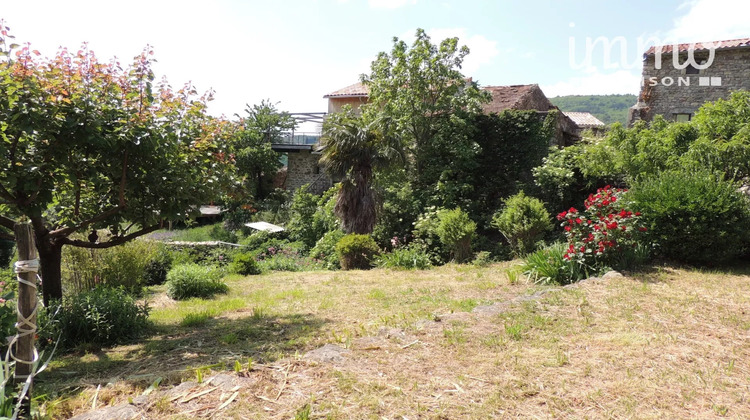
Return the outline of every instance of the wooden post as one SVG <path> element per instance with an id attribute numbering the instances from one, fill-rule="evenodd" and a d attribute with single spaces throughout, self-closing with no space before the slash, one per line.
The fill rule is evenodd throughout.
<path id="1" fill-rule="evenodd" d="M 18 306 L 17 341 L 11 351 L 16 361 L 14 382 L 18 385 L 24 383 L 32 372 L 35 355 L 35 340 L 37 316 L 35 309 L 37 305 L 37 288 L 19 281 L 18 286 Z M 14 229 L 19 261 L 37 260 L 38 256 L 34 242 L 32 228 L 29 223 L 16 223 Z M 30 408 L 31 398 L 31 386 L 29 386 L 28 391 L 23 397 L 19 418 L 29 418 L 31 412 Z M 37 285 L 37 272 L 33 270 L 23 270 L 16 275 L 32 284 Z"/>

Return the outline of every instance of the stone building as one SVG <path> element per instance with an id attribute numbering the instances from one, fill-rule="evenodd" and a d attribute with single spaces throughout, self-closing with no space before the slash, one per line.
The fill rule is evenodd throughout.
<path id="1" fill-rule="evenodd" d="M 280 173 L 275 185 L 293 191 L 305 184 L 310 184 L 308 191 L 320 193 L 329 188 L 333 183 L 319 164 L 320 152 L 320 144 L 304 144 L 298 141 L 273 144 L 274 150 L 287 155 L 287 170 Z M 551 111 L 558 110 L 548 99 L 537 84 L 529 85 L 497 86 L 482 87 L 491 93 L 493 99 L 482 107 L 485 113 L 495 113 L 510 109 L 536 111 L 542 119 Z M 328 113 L 336 113 L 341 111 L 344 105 L 350 105 L 355 111 L 369 101 L 369 89 L 361 83 L 356 83 L 325 95 L 324 98 L 328 99 Z M 569 145 L 580 139 L 579 134 L 582 128 L 576 125 L 572 119 L 560 112 L 558 116 L 554 138 L 550 139 L 552 144 L 563 146 Z"/>
<path id="2" fill-rule="evenodd" d="M 641 91 L 636 104 L 629 110 L 629 126 L 638 120 L 651 121 L 655 115 L 661 115 L 666 119 L 672 121 L 689 121 L 702 104 L 722 98 L 727 98 L 732 91 L 741 90 L 750 90 L 750 38 L 721 41 L 659 46 L 651 47 L 644 55 Z"/>
<path id="3" fill-rule="evenodd" d="M 319 162 L 321 155 L 318 144 L 280 143 L 272 144 L 273 150 L 286 155 L 286 167 L 278 173 L 274 182 L 275 186 L 291 191 L 295 191 L 302 186 L 307 184 L 309 185 L 307 191 L 317 194 L 321 194 L 333 185 L 332 181 L 325 173 Z"/>
<path id="4" fill-rule="evenodd" d="M 515 110 L 536 111 L 540 118 L 545 118 L 550 111 L 559 111 L 557 107 L 552 104 L 537 84 L 528 85 L 494 86 L 482 87 L 491 93 L 492 97 L 491 102 L 483 105 L 483 111 L 488 114 L 501 112 L 505 110 Z M 572 144 L 581 139 L 578 134 L 581 130 L 572 120 L 563 113 L 559 112 L 557 117 L 555 134 L 550 141 L 551 145 L 566 146 Z"/>

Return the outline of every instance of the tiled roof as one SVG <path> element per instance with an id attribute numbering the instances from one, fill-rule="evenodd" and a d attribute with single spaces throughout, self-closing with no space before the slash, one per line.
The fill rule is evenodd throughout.
<path id="1" fill-rule="evenodd" d="M 565 116 L 569 118 L 577 125 L 582 128 L 590 128 L 605 127 L 606 125 L 592 114 L 587 112 L 563 112 Z"/>
<path id="2" fill-rule="evenodd" d="M 367 97 L 369 94 L 369 88 L 360 82 L 354 84 L 330 93 L 324 96 L 324 98 L 339 97 Z"/>
<path id="3" fill-rule="evenodd" d="M 492 94 L 492 101 L 482 107 L 486 113 L 493 113 L 500 112 L 507 109 L 516 109 L 527 110 L 534 109 L 540 111 L 546 111 L 553 107 L 546 98 L 537 84 L 529 85 L 493 86 L 482 87 L 488 91 Z M 537 97 L 535 98 L 535 92 Z"/>
<path id="4" fill-rule="evenodd" d="M 739 39 L 708 42 L 684 43 L 676 45 L 678 52 L 685 52 L 689 50 L 705 50 L 713 48 L 720 49 L 724 49 L 746 47 L 750 47 L 750 38 L 743 38 Z M 654 46 L 645 52 L 646 55 L 654 55 L 656 51 L 660 47 L 662 53 L 671 53 L 674 49 L 675 45 L 665 45 L 661 46 Z"/>

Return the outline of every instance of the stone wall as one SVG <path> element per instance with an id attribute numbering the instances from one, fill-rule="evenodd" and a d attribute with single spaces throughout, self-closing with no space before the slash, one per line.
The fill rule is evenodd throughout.
<path id="1" fill-rule="evenodd" d="M 302 150 L 296 153 L 288 153 L 287 173 L 285 186 L 287 190 L 294 191 L 303 185 L 308 184 L 312 184 L 307 191 L 318 194 L 323 192 L 332 186 L 332 182 L 328 176 L 324 174 L 324 170 L 319 165 L 320 154 L 313 153 L 307 150 Z"/>
<path id="2" fill-rule="evenodd" d="M 637 104 L 630 109 L 629 124 L 639 119 L 651 121 L 655 115 L 661 115 L 670 121 L 675 120 L 675 114 L 688 114 L 692 117 L 702 104 L 722 98 L 727 98 L 732 91 L 741 90 L 750 90 L 750 48 L 737 48 L 733 49 L 717 49 L 712 64 L 707 69 L 699 70 L 699 74 L 686 74 L 685 69 L 675 69 L 672 62 L 672 53 L 662 53 L 661 69 L 655 69 L 655 55 L 648 55 L 644 61 L 641 92 Z M 696 63 L 708 59 L 708 51 L 695 51 Z M 682 53 L 679 62 L 684 63 L 688 54 Z M 721 85 L 716 85 L 718 77 L 721 81 Z M 709 82 L 703 85 L 700 81 Z"/>

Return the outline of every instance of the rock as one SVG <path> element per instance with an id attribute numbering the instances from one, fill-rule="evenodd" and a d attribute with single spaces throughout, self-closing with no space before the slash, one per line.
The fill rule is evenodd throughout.
<path id="1" fill-rule="evenodd" d="M 217 375 L 210 378 L 210 386 L 217 386 L 223 391 L 228 391 L 235 387 L 236 385 L 237 376 L 228 374 L 222 374 Z"/>
<path id="2" fill-rule="evenodd" d="M 306 353 L 302 358 L 305 359 L 322 363 L 340 363 L 344 361 L 344 355 L 350 353 L 350 351 L 341 347 L 331 344 L 326 344 L 324 346 Z"/>
<path id="3" fill-rule="evenodd" d="M 119 406 L 108 407 L 79 415 L 71 418 L 70 420 L 128 420 L 145 418 L 141 413 L 140 409 L 130 404 L 117 405 Z"/>
<path id="4" fill-rule="evenodd" d="M 609 271 L 602 276 L 602 280 L 611 280 L 625 277 L 620 273 L 616 271 L 612 270 L 613 271 Z"/>

